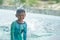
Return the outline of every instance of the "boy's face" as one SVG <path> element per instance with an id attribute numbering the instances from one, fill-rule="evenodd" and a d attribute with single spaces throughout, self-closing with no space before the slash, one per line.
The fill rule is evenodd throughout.
<path id="1" fill-rule="evenodd" d="M 16 15 L 16 16 L 18 19 L 19 20 L 23 20 L 25 17 L 27 15 L 23 12 L 21 13 Z"/>

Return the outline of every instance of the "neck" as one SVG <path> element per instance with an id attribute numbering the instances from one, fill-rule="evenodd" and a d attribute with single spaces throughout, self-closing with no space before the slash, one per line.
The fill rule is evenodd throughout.
<path id="1" fill-rule="evenodd" d="M 24 23 L 24 21 L 22 20 L 18 20 L 19 23 Z"/>

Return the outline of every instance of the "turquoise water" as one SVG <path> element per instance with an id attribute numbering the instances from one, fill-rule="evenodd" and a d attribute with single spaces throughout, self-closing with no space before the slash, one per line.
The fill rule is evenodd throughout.
<path id="1" fill-rule="evenodd" d="M 26 14 L 25 20 L 27 23 L 28 27 L 27 36 L 27 40 L 60 40 L 60 16 L 55 16 L 47 15 L 39 14 L 27 13 L 26 11 L 27 16 Z M 15 11 L 11 10 L 8 10 L 0 9 L 0 40 L 10 40 L 10 26 L 11 22 L 17 19 L 15 16 Z"/>

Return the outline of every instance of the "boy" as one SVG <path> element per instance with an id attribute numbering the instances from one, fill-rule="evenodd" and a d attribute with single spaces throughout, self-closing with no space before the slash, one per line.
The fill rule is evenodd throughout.
<path id="1" fill-rule="evenodd" d="M 11 28 L 11 40 L 23 40 L 21 39 L 26 40 L 27 32 L 27 25 L 25 21 L 22 20 L 25 18 L 26 14 L 25 15 L 25 10 L 21 9 L 18 9 L 16 12 L 16 14 L 17 20 L 13 22 L 12 21 Z M 23 38 L 22 36 L 23 33 Z"/>

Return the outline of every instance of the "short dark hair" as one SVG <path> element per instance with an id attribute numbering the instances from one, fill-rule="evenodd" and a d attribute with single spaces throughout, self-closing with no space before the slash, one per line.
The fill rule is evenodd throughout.
<path id="1" fill-rule="evenodd" d="M 25 13 L 25 10 L 23 9 L 17 9 L 16 14 L 19 14 L 23 12 Z"/>

